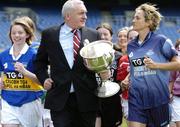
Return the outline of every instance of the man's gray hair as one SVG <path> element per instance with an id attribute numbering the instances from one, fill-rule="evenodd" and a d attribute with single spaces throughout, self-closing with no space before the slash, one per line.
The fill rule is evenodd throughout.
<path id="1" fill-rule="evenodd" d="M 66 14 L 71 11 L 71 10 L 77 8 L 75 6 L 78 4 L 83 4 L 85 3 L 81 0 L 67 0 L 64 4 L 62 8 L 62 15 L 64 18 Z"/>

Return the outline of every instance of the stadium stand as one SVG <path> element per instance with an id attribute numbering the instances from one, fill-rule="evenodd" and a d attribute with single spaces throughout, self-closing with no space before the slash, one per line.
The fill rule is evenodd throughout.
<path id="1" fill-rule="evenodd" d="M 87 12 L 88 19 L 86 25 L 89 27 L 96 28 L 96 26 L 102 22 L 106 21 L 110 23 L 112 26 L 114 33 L 116 33 L 117 32 L 119 28 L 126 26 L 130 26 L 133 13 L 133 11 L 131 11 L 135 8 L 129 7 L 124 7 L 114 8 L 109 11 L 109 12 L 101 11 L 97 8 L 93 8 L 88 9 L 88 14 Z M 40 34 L 42 30 L 48 27 L 59 24 L 63 22 L 63 19 L 61 15 L 61 11 L 56 8 L 40 7 L 39 8 L 29 7 L 35 12 L 36 16 L 36 24 L 38 32 L 37 33 L 37 41 L 40 41 Z M 180 34 L 177 32 L 180 28 L 180 16 L 179 11 L 173 11 L 173 9 L 169 11 L 166 8 L 165 10 L 161 9 L 162 13 L 164 16 L 163 20 L 158 30 L 157 31 L 158 33 L 162 33 L 169 37 L 174 43 Z M 10 41 L 8 37 L 8 34 L 10 23 L 11 22 L 9 16 L 4 11 L 0 11 L 0 25 L 1 29 L 0 34 L 0 50 L 4 49 L 10 46 Z M 114 43 L 116 38 L 116 34 L 114 36 Z M 107 20 L 108 18 L 109 16 L 109 20 Z"/>
<path id="2" fill-rule="evenodd" d="M 8 33 L 10 25 L 10 23 L 7 17 L 6 13 L 5 13 L 1 11 L 0 14 L 0 29 L 1 27 L 0 34 L 0 51 L 2 51 L 4 49 L 9 47 L 9 45 L 11 45 L 10 41 L 8 37 Z"/>
<path id="3" fill-rule="evenodd" d="M 39 8 L 41 9 L 37 9 L 33 10 L 36 12 L 38 18 L 37 20 L 39 21 L 36 21 L 37 25 L 37 27 L 40 31 L 48 27 L 55 25 L 60 24 L 61 21 L 62 23 L 62 16 L 60 14 L 60 10 L 58 10 L 50 8 L 51 9 L 47 8 Z"/>

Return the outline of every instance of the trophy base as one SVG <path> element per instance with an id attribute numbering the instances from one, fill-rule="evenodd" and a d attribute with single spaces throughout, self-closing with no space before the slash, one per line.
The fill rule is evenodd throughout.
<path id="1" fill-rule="evenodd" d="M 112 96 L 116 94 L 116 92 L 117 94 L 120 89 L 120 87 L 118 83 L 112 82 L 108 80 L 103 82 L 102 81 L 102 86 L 98 87 L 96 93 L 97 96 L 101 98 L 104 98 Z"/>

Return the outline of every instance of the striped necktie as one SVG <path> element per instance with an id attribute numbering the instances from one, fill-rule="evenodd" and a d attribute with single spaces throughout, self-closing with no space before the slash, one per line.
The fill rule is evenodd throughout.
<path id="1" fill-rule="evenodd" d="M 73 44 L 74 58 L 74 62 L 76 60 L 78 52 L 80 45 L 80 39 L 78 35 L 78 31 L 76 29 L 71 32 L 74 34 L 73 37 Z"/>

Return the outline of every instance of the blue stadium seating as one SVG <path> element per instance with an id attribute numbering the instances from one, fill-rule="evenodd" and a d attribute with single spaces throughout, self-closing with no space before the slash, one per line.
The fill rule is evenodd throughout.
<path id="1" fill-rule="evenodd" d="M 62 18 L 60 14 L 62 14 L 58 11 L 60 10 L 45 8 L 41 9 L 36 9 L 35 11 L 37 15 L 38 19 L 37 24 L 37 28 L 41 30 L 45 29 L 46 28 L 54 25 L 58 25 L 58 24 L 62 23 Z"/>
<path id="2" fill-rule="evenodd" d="M 5 13 L 4 12 L 0 12 L 0 29 L 1 27 L 0 34 L 0 51 L 6 48 L 10 47 L 11 43 L 8 35 L 10 26 L 10 22 L 8 21 Z"/>
<path id="3" fill-rule="evenodd" d="M 61 24 L 63 21 L 63 19 L 61 15 L 61 10 L 56 8 L 45 8 L 47 7 L 39 8 L 33 8 L 32 6 L 32 8 L 35 12 L 37 14 L 37 18 L 36 25 L 39 32 L 40 30 L 40 32 L 44 29 L 51 26 Z M 176 31 L 180 29 L 180 19 L 178 11 L 176 11 L 176 13 L 169 11 L 171 13 L 168 13 L 168 10 L 163 11 L 165 14 L 164 18 L 159 28 L 159 29 L 155 32 L 164 34 L 174 42 L 179 38 L 180 33 L 179 33 Z M 112 26 L 114 33 L 114 41 L 116 38 L 116 34 L 118 30 L 119 29 L 125 26 L 130 26 L 132 22 L 128 21 L 125 15 L 125 10 L 129 10 L 130 9 L 126 7 L 122 8 L 124 7 L 120 8 L 117 8 L 110 10 L 110 13 L 112 18 L 110 23 Z M 2 11 L 0 11 L 0 25 L 1 29 L 0 34 L 0 51 L 2 47 L 3 48 L 6 48 L 10 46 L 11 44 L 8 35 L 10 24 L 10 22 L 6 14 Z M 87 17 L 88 17 L 86 25 L 89 27 L 96 28 L 96 26 L 102 22 L 102 18 L 101 11 L 97 8 L 90 8 L 92 9 L 88 9 Z M 38 42 L 40 39 L 40 35 L 38 35 Z"/>

